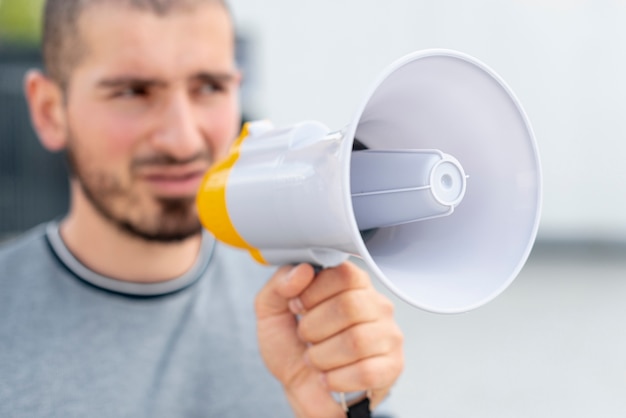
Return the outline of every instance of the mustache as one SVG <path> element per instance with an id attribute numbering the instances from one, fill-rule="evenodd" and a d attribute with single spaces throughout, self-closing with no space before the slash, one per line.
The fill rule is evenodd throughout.
<path id="1" fill-rule="evenodd" d="M 153 166 L 163 167 L 180 166 L 197 163 L 202 163 L 211 164 L 211 157 L 210 152 L 204 151 L 183 159 L 178 158 L 169 154 L 158 154 L 134 159 L 131 163 L 131 169 L 136 170 L 145 167 L 155 167 Z"/>

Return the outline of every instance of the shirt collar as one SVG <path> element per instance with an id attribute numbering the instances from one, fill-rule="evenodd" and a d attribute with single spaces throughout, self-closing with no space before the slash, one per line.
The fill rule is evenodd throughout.
<path id="1" fill-rule="evenodd" d="M 60 226 L 58 220 L 48 223 L 46 230 L 46 236 L 52 250 L 65 267 L 80 279 L 96 287 L 116 293 L 132 296 L 148 297 L 165 295 L 179 291 L 193 284 L 200 278 L 207 268 L 212 258 L 215 246 L 215 239 L 203 229 L 202 242 L 198 258 L 192 267 L 186 272 L 179 276 L 163 282 L 153 283 L 146 283 L 130 282 L 112 278 L 102 275 L 88 268 L 73 255 L 65 244 L 60 233 Z"/>

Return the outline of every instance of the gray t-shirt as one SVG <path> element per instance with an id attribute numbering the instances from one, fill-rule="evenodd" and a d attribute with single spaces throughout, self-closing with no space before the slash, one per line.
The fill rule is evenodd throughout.
<path id="1" fill-rule="evenodd" d="M 0 417 L 26 417 L 151 417 L 239 417 L 272 418 L 293 416 L 279 383 L 270 375 L 259 356 L 253 308 L 255 295 L 275 270 L 258 265 L 246 253 L 224 246 L 205 233 L 200 257 L 193 268 L 181 277 L 161 284 L 132 284 L 98 275 L 79 262 L 64 245 L 56 221 L 33 229 L 23 236 L 0 248 Z"/>
<path id="2" fill-rule="evenodd" d="M 101 276 L 88 269 L 73 257 L 61 241 L 56 222 L 35 229 L 0 250 L 0 417 L 263 417 L 272 418 L 292 415 L 279 384 L 265 368 L 258 353 L 253 306 L 254 296 L 274 270 L 258 265 L 245 254 L 217 243 L 207 235 L 204 240 L 201 257 L 188 273 L 163 285 L 130 284 Z"/>

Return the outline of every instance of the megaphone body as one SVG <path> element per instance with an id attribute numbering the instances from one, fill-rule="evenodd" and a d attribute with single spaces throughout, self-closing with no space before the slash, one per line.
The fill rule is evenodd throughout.
<path id="1" fill-rule="evenodd" d="M 481 306 L 502 292 L 518 274 L 529 254 L 537 232 L 541 202 L 541 176 L 537 149 L 530 125 L 516 97 L 494 72 L 472 57 L 449 50 L 432 50 L 413 53 L 395 62 L 384 72 L 364 100 L 353 121 L 341 130 L 333 131 L 320 122 L 308 121 L 277 129 L 265 120 L 247 124 L 227 157 L 210 168 L 197 195 L 200 222 L 222 242 L 248 250 L 257 261 L 271 265 L 306 262 L 325 267 L 337 265 L 350 256 L 360 257 L 383 283 L 407 303 L 432 312 L 445 313 L 463 312 Z"/>

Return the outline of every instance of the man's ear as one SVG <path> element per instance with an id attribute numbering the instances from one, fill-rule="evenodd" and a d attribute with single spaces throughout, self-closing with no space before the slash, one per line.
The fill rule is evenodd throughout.
<path id="1" fill-rule="evenodd" d="M 25 76 L 24 81 L 24 89 L 30 112 L 31 121 L 43 146 L 50 151 L 58 151 L 62 149 L 66 146 L 67 136 L 67 121 L 64 109 L 64 102 L 63 93 L 59 85 L 48 78 L 38 70 L 29 70 Z"/>

